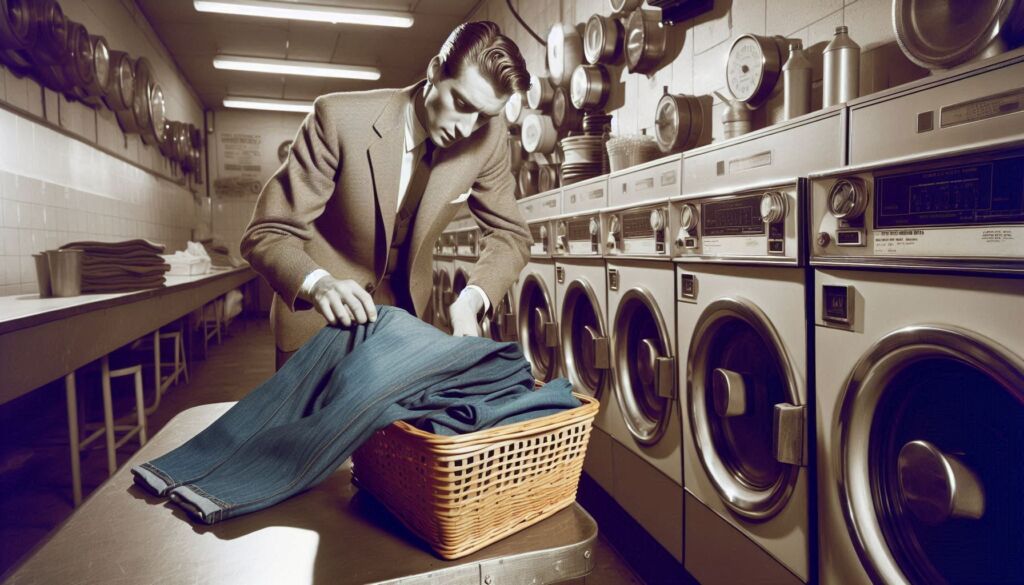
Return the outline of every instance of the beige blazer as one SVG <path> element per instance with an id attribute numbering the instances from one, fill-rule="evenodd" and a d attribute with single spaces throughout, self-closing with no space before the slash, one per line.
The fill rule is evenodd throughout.
<path id="1" fill-rule="evenodd" d="M 415 91 L 421 91 L 423 81 L 407 88 L 328 94 L 318 98 L 296 135 L 287 160 L 263 188 L 240 244 L 241 255 L 264 277 L 275 292 L 271 307 L 271 325 L 279 350 L 295 351 L 327 323 L 309 302 L 296 296 L 307 273 L 321 266 L 337 278 L 356 280 L 372 293 L 383 278 L 395 220 L 402 157 L 404 150 L 404 112 Z M 438 149 L 413 230 L 406 270 L 416 314 L 423 315 L 429 302 L 432 284 L 432 245 L 462 204 L 452 202 L 471 189 L 473 194 L 466 202 L 482 231 L 480 256 L 468 283 L 482 288 L 493 305 L 500 300 L 527 262 L 532 238 L 516 204 L 504 121 L 500 115 L 449 149 Z"/>

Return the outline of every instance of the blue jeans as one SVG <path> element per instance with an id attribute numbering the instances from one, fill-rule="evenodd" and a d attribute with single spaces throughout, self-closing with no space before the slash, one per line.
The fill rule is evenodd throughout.
<path id="1" fill-rule="evenodd" d="M 137 483 L 159 495 L 168 495 L 197 519 L 208 524 L 271 506 L 324 480 L 373 433 L 398 419 L 418 419 L 433 430 L 460 432 L 547 413 L 579 405 L 564 378 L 552 386 L 552 392 L 531 392 L 534 380 L 519 344 L 474 337 L 452 337 L 398 308 L 379 305 L 377 321 L 347 328 L 325 327 L 299 349 L 276 374 L 247 395 L 214 423 L 180 447 L 152 461 L 132 468 Z M 526 397 L 526 401 L 509 400 L 518 394 Z"/>

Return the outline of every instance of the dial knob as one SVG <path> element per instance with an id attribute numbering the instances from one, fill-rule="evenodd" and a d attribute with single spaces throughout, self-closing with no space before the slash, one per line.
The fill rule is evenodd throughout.
<path id="1" fill-rule="evenodd" d="M 557 225 L 557 236 L 565 236 L 567 233 L 567 225 L 565 221 L 560 221 Z"/>
<path id="2" fill-rule="evenodd" d="M 607 233 L 606 245 L 610 248 L 615 248 L 617 241 L 619 230 L 619 221 L 617 216 L 612 216 L 609 221 L 608 234 Z"/>
<path id="3" fill-rule="evenodd" d="M 860 217 L 866 209 L 868 200 L 867 192 L 864 183 L 859 179 L 852 178 L 837 180 L 830 189 L 827 202 L 829 211 L 838 219 L 854 220 Z"/>
<path id="4" fill-rule="evenodd" d="M 699 221 L 699 216 L 698 211 L 695 205 L 687 203 L 680 208 L 680 226 L 688 232 L 692 232 L 698 225 Z"/>
<path id="5" fill-rule="evenodd" d="M 542 240 L 543 240 L 547 239 L 548 233 L 547 226 L 543 225 L 539 228 L 539 233 Z"/>
<path id="6" fill-rule="evenodd" d="M 762 195 L 760 206 L 760 211 L 762 218 L 765 222 L 772 223 L 778 222 L 784 219 L 787 213 L 787 199 L 782 193 L 777 192 L 767 192 Z"/>
<path id="7" fill-rule="evenodd" d="M 664 213 L 660 209 L 656 209 L 651 211 L 650 216 L 650 225 L 653 231 L 657 232 L 664 229 L 665 225 Z"/>
<path id="8" fill-rule="evenodd" d="M 599 223 L 595 218 L 591 218 L 589 222 L 589 232 L 592 237 L 598 235 L 600 227 Z"/>

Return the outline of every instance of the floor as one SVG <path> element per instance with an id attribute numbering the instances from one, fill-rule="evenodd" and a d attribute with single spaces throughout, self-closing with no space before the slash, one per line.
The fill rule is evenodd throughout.
<path id="1" fill-rule="evenodd" d="M 0 576 L 15 566 L 73 511 L 71 494 L 63 382 L 57 381 L 0 407 Z M 156 433 L 178 412 L 200 404 L 237 400 L 274 373 L 274 356 L 272 334 L 265 318 L 236 319 L 220 345 L 211 345 L 206 359 L 193 361 L 190 383 L 183 381 L 165 394 L 159 409 L 147 419 L 151 435 Z M 586 580 L 589 585 L 627 585 L 644 583 L 602 536 L 595 551 L 596 568 Z M 82 465 L 83 491 L 86 498 L 106 477 L 106 458 L 102 449 L 84 454 Z M 120 395 L 115 400 L 115 412 L 124 413 L 130 408 Z M 119 451 L 119 465 L 127 460 L 133 449 L 128 444 Z M 130 395 L 114 385 L 115 394 Z M 84 381 L 79 381 L 79 394 L 83 394 Z M 151 371 L 144 378 L 148 383 L 152 378 Z"/>

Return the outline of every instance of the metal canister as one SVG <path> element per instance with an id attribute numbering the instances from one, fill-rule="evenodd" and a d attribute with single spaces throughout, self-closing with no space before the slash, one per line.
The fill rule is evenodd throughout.
<path id="1" fill-rule="evenodd" d="M 788 120 L 810 112 L 811 107 L 811 82 L 812 66 L 802 48 L 802 41 L 792 41 L 789 48 L 789 56 L 782 68 L 784 83 L 784 120 Z"/>
<path id="2" fill-rule="evenodd" d="M 752 131 L 751 110 L 744 102 L 733 99 L 731 100 L 717 92 L 713 93 L 726 104 L 726 109 L 722 112 L 723 134 L 723 139 L 728 139 L 737 137 Z"/>
<path id="3" fill-rule="evenodd" d="M 859 96 L 859 75 L 860 47 L 848 36 L 848 30 L 846 26 L 838 26 L 834 37 L 823 51 L 824 68 L 823 89 L 823 106 L 827 107 L 852 100 Z"/>

